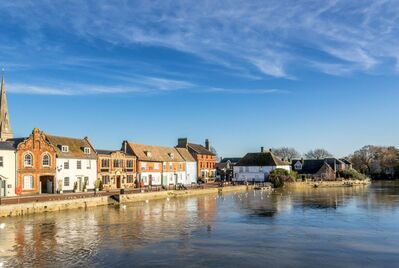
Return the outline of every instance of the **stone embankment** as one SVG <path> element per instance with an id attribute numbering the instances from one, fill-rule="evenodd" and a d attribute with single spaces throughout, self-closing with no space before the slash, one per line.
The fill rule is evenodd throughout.
<path id="1" fill-rule="evenodd" d="M 369 180 L 340 180 L 338 181 L 309 181 L 299 182 L 287 183 L 285 184 L 289 187 L 312 187 L 316 188 L 321 187 L 319 188 L 328 187 L 344 187 L 361 186 L 368 185 L 372 182 Z"/>
<path id="2" fill-rule="evenodd" d="M 12 204 L 0 205 L 0 217 L 6 217 L 27 215 L 39 213 L 60 211 L 74 209 L 85 209 L 91 207 L 109 205 L 113 205 L 121 203 L 138 202 L 149 200 L 184 197 L 197 195 L 221 193 L 236 191 L 245 191 L 253 186 L 240 185 L 242 186 L 236 186 L 216 187 L 200 189 L 177 190 L 161 191 L 126 194 L 117 194 L 110 196 L 89 197 L 76 199 L 33 202 L 17 204 Z"/>

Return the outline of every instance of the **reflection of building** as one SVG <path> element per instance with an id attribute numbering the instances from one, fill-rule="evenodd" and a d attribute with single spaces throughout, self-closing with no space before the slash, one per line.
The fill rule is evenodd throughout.
<path id="1" fill-rule="evenodd" d="M 216 156 L 211 150 L 210 142 L 206 138 L 205 146 L 198 144 L 188 143 L 187 138 L 178 138 L 178 145 L 175 147 L 182 148 L 186 148 L 191 154 L 197 162 L 197 176 L 204 181 L 208 181 L 208 179 L 216 177 L 216 168 L 215 170 L 216 162 Z"/>
<path id="2" fill-rule="evenodd" d="M 17 161 L 16 165 L 17 171 L 17 181 L 16 190 L 17 194 L 48 193 L 54 193 L 56 189 L 55 183 L 56 167 L 56 150 L 46 139 L 45 135 L 37 128 L 35 128 L 30 136 L 26 138 L 9 139 L 9 140 L 17 151 Z"/>
<path id="3" fill-rule="evenodd" d="M 95 184 L 97 177 L 97 156 L 95 150 L 90 143 L 87 137 L 82 139 L 54 136 L 47 134 L 45 136 L 47 141 L 56 149 L 56 157 L 57 155 L 56 164 L 57 168 L 56 172 L 57 182 L 56 189 L 59 191 L 66 191 L 68 192 L 73 191 L 78 192 L 90 190 L 94 190 Z"/>
<path id="4" fill-rule="evenodd" d="M 128 188 L 136 186 L 136 157 L 132 155 L 127 154 L 121 151 L 97 150 L 98 158 L 98 176 L 102 181 L 104 190 L 113 189 Z"/>
<path id="5" fill-rule="evenodd" d="M 249 153 L 244 156 L 234 167 L 234 176 L 233 181 L 242 182 L 262 182 L 267 181 L 269 176 L 270 172 L 276 169 L 284 169 L 290 171 L 291 167 L 290 163 L 285 162 L 275 156 L 271 150 L 267 152 L 261 146 L 261 152 L 257 153 Z"/>
<path id="6" fill-rule="evenodd" d="M 125 153 L 134 155 L 137 159 L 137 168 L 138 178 L 144 185 L 155 186 L 162 186 L 182 184 L 186 183 L 186 162 L 175 148 L 150 145 L 143 145 L 124 141 L 123 146 Z"/>
<path id="7" fill-rule="evenodd" d="M 350 169 L 353 165 L 347 160 L 343 159 L 329 158 L 323 159 L 310 159 L 292 160 L 292 169 L 304 178 L 314 178 L 326 180 L 335 180 L 337 177 L 337 172 L 340 171 Z"/>

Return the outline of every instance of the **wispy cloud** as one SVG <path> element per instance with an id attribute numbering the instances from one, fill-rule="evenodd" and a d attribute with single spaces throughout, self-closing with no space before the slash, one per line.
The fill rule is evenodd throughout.
<path id="1" fill-rule="evenodd" d="M 399 42 L 399 1 L 375 1 L 371 0 L 357 1 L 336 0 L 327 2 L 314 0 L 304 1 L 275 0 L 269 1 L 166 1 L 118 1 L 111 4 L 107 1 L 91 1 L 49 1 L 45 2 L 29 1 L 4 1 L 0 3 L 3 16 L 27 28 L 30 36 L 23 39 L 36 49 L 45 48 L 63 50 L 62 44 L 47 44 L 44 37 L 46 28 L 57 29 L 87 41 L 103 40 L 115 46 L 128 47 L 132 45 L 161 46 L 192 54 L 210 63 L 222 66 L 235 72 L 243 70 L 252 75 L 264 75 L 279 78 L 291 78 L 297 76 L 290 66 L 302 64 L 304 68 L 319 68 L 320 72 L 338 75 L 356 72 L 371 72 L 381 65 L 389 64 L 389 60 L 398 62 L 397 49 Z M 308 52 L 299 51 L 298 47 L 305 47 Z"/>

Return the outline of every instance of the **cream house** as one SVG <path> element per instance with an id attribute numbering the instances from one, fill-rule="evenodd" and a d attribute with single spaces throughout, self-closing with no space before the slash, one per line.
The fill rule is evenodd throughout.
<path id="1" fill-rule="evenodd" d="M 14 196 L 16 195 L 15 191 L 16 179 L 16 151 L 12 144 L 8 142 L 0 142 L 0 197 Z"/>

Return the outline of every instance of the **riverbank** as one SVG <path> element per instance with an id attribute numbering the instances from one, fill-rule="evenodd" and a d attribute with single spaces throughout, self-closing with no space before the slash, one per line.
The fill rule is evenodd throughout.
<path id="1" fill-rule="evenodd" d="M 307 187 L 317 188 L 336 187 L 344 187 L 363 186 L 371 184 L 371 180 L 341 180 L 339 181 L 314 181 L 294 182 L 286 183 L 285 186 L 290 187 L 296 188 Z"/>
<path id="2" fill-rule="evenodd" d="M 77 199 L 47 201 L 16 204 L 0 205 L 0 217 L 10 217 L 28 215 L 40 213 L 52 212 L 75 209 L 85 209 L 91 207 L 120 204 L 156 200 L 161 199 L 185 197 L 198 195 L 222 193 L 236 191 L 245 191 L 248 189 L 252 189 L 252 186 L 239 185 L 241 186 L 234 186 L 216 187 L 200 189 L 174 190 L 146 192 L 127 194 L 118 194 L 107 196 L 90 197 Z"/>

